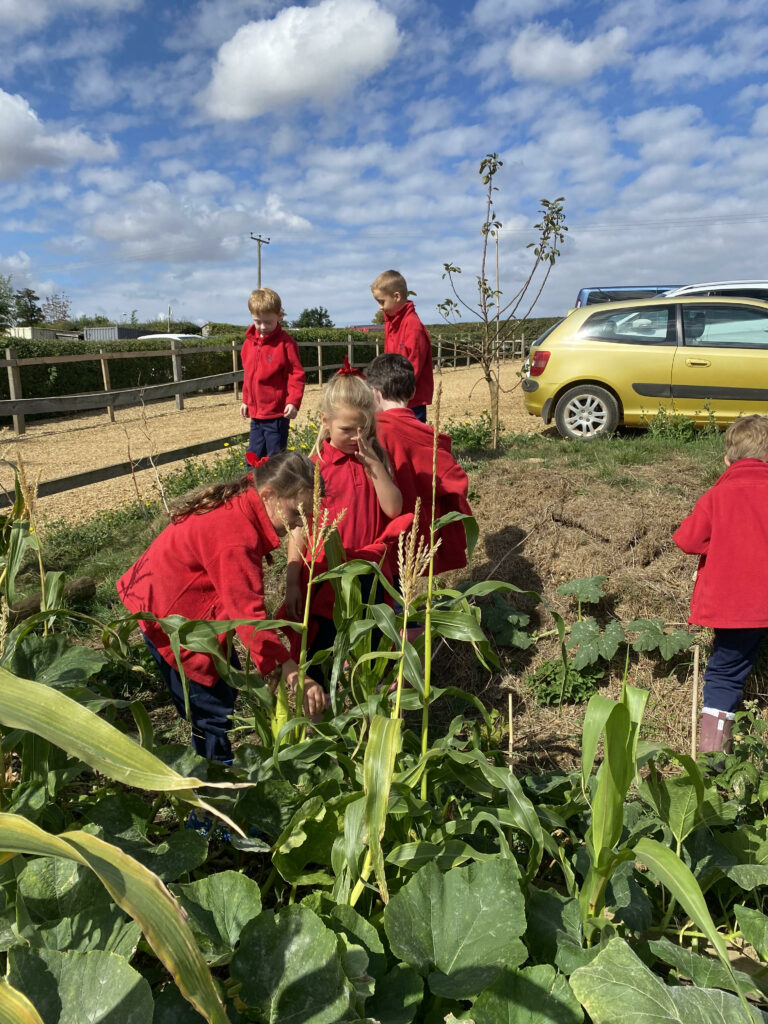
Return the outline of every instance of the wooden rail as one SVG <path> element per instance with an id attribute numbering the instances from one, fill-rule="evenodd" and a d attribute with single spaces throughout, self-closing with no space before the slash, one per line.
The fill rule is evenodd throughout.
<path id="1" fill-rule="evenodd" d="M 37 496 L 42 498 L 160 466 L 220 450 L 227 444 L 248 442 L 248 433 L 230 435 L 226 437 L 135 459 L 71 475 L 67 477 L 41 482 L 37 489 Z M 0 495 L 0 509 L 13 505 L 14 496 L 4 489 Z M 14 466 L 13 462 L 9 460 L 7 464 Z"/>

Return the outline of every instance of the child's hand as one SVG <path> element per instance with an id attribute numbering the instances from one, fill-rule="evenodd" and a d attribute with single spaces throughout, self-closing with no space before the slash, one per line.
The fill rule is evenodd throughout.
<path id="1" fill-rule="evenodd" d="M 330 699 L 323 687 L 308 678 L 305 679 L 304 703 L 304 713 L 315 723 L 321 721 L 326 709 L 330 706 Z"/>
<path id="2" fill-rule="evenodd" d="M 283 414 L 283 418 L 293 419 L 297 416 L 298 412 L 298 408 L 294 405 L 289 403 L 285 407 Z"/>
<path id="3" fill-rule="evenodd" d="M 246 403 L 242 403 L 240 407 L 240 414 L 242 418 L 247 419 L 249 418 L 249 408 Z"/>
<path id="4" fill-rule="evenodd" d="M 370 443 L 362 434 L 358 428 L 357 441 L 358 450 L 356 454 L 357 458 L 363 465 L 369 476 L 374 470 L 381 465 L 381 463 Z"/>
<path id="5" fill-rule="evenodd" d="M 302 620 L 304 609 L 304 603 L 301 588 L 298 582 L 294 583 L 288 581 L 286 585 L 286 611 L 289 619 L 298 622 Z"/>

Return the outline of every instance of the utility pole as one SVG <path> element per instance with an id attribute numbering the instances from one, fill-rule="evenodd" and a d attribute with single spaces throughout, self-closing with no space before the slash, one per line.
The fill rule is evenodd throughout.
<path id="1" fill-rule="evenodd" d="M 270 243 L 270 238 L 263 238 L 259 235 L 255 235 L 251 232 L 250 236 L 252 240 L 256 241 L 258 245 L 257 277 L 257 288 L 261 289 L 261 249 L 262 245 Z"/>

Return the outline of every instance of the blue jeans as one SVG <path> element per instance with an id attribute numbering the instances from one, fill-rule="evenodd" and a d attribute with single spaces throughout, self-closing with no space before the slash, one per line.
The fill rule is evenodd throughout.
<path id="1" fill-rule="evenodd" d="M 192 745 L 197 753 L 212 760 L 231 763 L 232 751 L 227 733 L 230 726 L 230 718 L 234 709 L 236 691 L 220 678 L 214 686 L 205 686 L 187 678 L 192 728 Z M 142 630 L 142 636 L 160 671 L 179 715 L 186 720 L 186 712 L 182 682 L 178 671 L 166 662 L 150 638 Z M 239 667 L 237 656 L 233 650 L 233 664 Z"/>
<path id="2" fill-rule="evenodd" d="M 765 630 L 761 628 L 746 628 L 744 629 L 716 629 L 713 650 L 704 673 L 703 702 L 704 707 L 726 712 L 734 712 L 742 701 L 744 683 L 756 659 Z"/>
<path id="3" fill-rule="evenodd" d="M 274 455 L 285 450 L 287 446 L 289 427 L 289 420 L 285 417 L 279 417 L 272 419 L 250 419 L 250 434 L 248 450 L 254 453 L 257 457 L 261 458 Z"/>

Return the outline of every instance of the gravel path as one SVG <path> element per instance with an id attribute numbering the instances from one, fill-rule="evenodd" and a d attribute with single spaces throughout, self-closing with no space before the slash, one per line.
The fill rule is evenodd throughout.
<path id="1" fill-rule="evenodd" d="M 0 458 L 16 462 L 21 456 L 30 479 L 50 480 L 219 438 L 235 437 L 247 428 L 239 413 L 239 402 L 231 391 L 186 397 L 184 411 L 176 411 L 173 399 L 141 408 L 117 410 L 112 424 L 105 413 L 48 421 L 36 421 L 27 426 L 27 433 L 17 438 L 9 427 L 3 428 L 0 440 Z M 132 478 L 128 476 L 39 499 L 40 519 L 76 522 L 91 517 L 96 511 L 116 508 L 141 496 L 155 498 L 157 493 L 154 470 L 145 470 Z M 476 418 L 488 403 L 487 387 L 476 367 L 444 370 L 435 380 L 443 382 L 442 422 L 452 418 Z M 527 415 L 516 375 L 520 362 L 506 363 L 502 369 L 502 385 L 507 391 L 502 395 L 501 416 L 507 428 L 519 432 L 532 432 L 544 428 L 540 420 Z M 323 388 L 311 384 L 307 387 L 298 423 L 308 422 L 320 407 Z M 13 470 L 0 464 L 0 485 L 12 487 Z M 172 471 L 173 466 L 167 465 L 160 472 Z"/>

